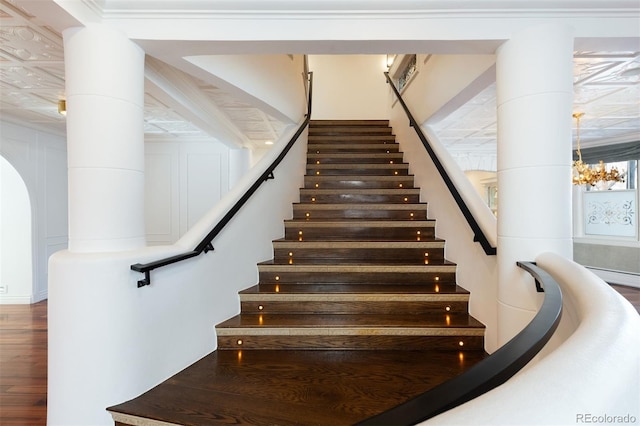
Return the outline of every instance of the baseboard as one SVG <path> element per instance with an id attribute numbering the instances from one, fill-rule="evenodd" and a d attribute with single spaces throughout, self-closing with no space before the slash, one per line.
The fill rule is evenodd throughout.
<path id="1" fill-rule="evenodd" d="M 48 299 L 48 290 L 45 290 L 38 293 L 34 296 L 32 302 L 30 303 L 37 303 L 44 300 Z"/>
<path id="2" fill-rule="evenodd" d="M 3 295 L 1 296 L 0 297 L 0 304 L 31 304 L 32 302 L 31 296 L 13 296 Z"/>
<path id="3" fill-rule="evenodd" d="M 640 274 L 636 273 L 628 272 L 616 271 L 593 267 L 587 266 L 587 270 L 588 269 L 608 283 L 613 284 L 625 285 L 636 288 L 640 288 Z"/>

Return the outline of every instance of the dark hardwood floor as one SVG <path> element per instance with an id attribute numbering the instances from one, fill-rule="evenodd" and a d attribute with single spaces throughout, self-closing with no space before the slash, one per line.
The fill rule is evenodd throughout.
<path id="1" fill-rule="evenodd" d="M 122 424 L 138 424 L 125 416 L 129 415 L 185 425 L 241 424 L 252 425 L 350 425 L 393 407 L 459 374 L 483 358 L 481 351 L 458 352 L 378 350 L 352 351 L 318 350 L 245 350 L 241 351 L 217 350 L 142 396 L 113 408 L 120 416 L 124 415 Z"/>
<path id="2" fill-rule="evenodd" d="M 3 426 L 24 425 L 34 426 L 46 424 L 47 374 L 47 301 L 31 305 L 0 305 L 0 422 Z M 632 303 L 640 313 L 640 289 L 615 285 L 613 287 Z M 377 386 L 375 380 L 369 381 L 365 379 L 352 378 L 350 383 L 355 383 L 359 380 L 364 380 L 364 389 Z M 238 362 L 238 352 L 225 352 L 225 356 L 229 358 L 228 362 Z M 251 354 L 245 351 L 240 361 L 244 361 L 245 365 L 249 363 Z M 309 398 L 313 398 L 314 391 L 309 389 Z M 207 362 L 203 360 L 203 365 Z"/>
<path id="3" fill-rule="evenodd" d="M 635 307 L 640 315 L 640 289 L 632 287 L 621 285 L 610 285 L 624 297 Z"/>
<path id="4" fill-rule="evenodd" d="M 46 425 L 47 395 L 47 301 L 31 305 L 0 305 L 0 424 L 4 426 L 21 425 Z"/>

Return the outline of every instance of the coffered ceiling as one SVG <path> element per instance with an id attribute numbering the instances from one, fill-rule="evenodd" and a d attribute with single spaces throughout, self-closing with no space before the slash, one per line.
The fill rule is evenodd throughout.
<path id="1" fill-rule="evenodd" d="M 64 61 L 61 36 L 29 11 L 16 5 L 15 0 L 0 0 L 0 115 L 27 122 L 64 132 L 65 120 L 57 111 L 57 101 L 64 98 Z M 581 123 L 581 140 L 583 146 L 640 140 L 640 46 L 637 51 L 578 51 L 574 58 L 574 109 L 585 113 Z M 496 124 L 495 85 L 491 85 L 460 108 L 439 122 L 432 125 L 456 158 L 464 164 L 464 157 L 484 158 L 484 164 L 468 164 L 466 168 L 495 169 Z M 262 147 L 266 141 L 276 139 L 288 125 L 259 109 L 208 83 L 183 73 L 182 78 L 199 91 L 209 103 L 210 109 L 218 110 L 217 119 L 236 139 L 230 146 Z M 193 118 L 197 115 L 177 106 L 151 82 L 147 80 L 145 98 L 145 131 L 147 139 L 212 137 L 213 132 Z M 165 67 L 171 73 L 182 73 L 157 60 L 155 67 Z M 32 4 L 27 2 L 19 2 L 22 6 Z"/>

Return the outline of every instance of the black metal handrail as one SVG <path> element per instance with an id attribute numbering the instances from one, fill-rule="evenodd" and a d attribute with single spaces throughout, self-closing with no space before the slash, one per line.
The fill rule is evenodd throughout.
<path id="1" fill-rule="evenodd" d="M 151 284 L 150 272 L 155 269 L 195 257 L 201 254 L 214 250 L 212 241 L 231 220 L 235 215 L 265 181 L 274 179 L 274 171 L 288 153 L 297 140 L 309 123 L 311 115 L 312 97 L 313 73 L 309 71 L 308 76 L 308 96 L 307 113 L 304 120 L 290 140 L 278 156 L 271 164 L 213 228 L 201 242 L 191 251 L 168 257 L 144 264 L 138 263 L 131 265 L 130 269 L 145 274 L 145 278 L 138 281 L 138 288 Z"/>
<path id="2" fill-rule="evenodd" d="M 389 425 L 413 425 L 426 420 L 471 400 L 503 384 L 525 366 L 542 348 L 549 340 L 559 324 L 562 311 L 562 295 L 559 285 L 549 274 L 532 262 L 517 262 L 518 266 L 529 272 L 535 279 L 537 291 L 545 293 L 543 304 L 531 322 L 518 334 L 491 355 L 460 375 L 396 407 L 358 423 L 359 426 Z"/>
<path id="3" fill-rule="evenodd" d="M 397 98 L 404 110 L 409 120 L 409 124 L 415 131 L 428 153 L 443 180 L 474 233 L 474 241 L 479 242 L 487 255 L 495 255 L 497 250 L 489 241 L 452 181 L 434 150 L 410 111 L 392 80 L 388 72 L 384 72 L 387 81 L 392 88 Z"/>

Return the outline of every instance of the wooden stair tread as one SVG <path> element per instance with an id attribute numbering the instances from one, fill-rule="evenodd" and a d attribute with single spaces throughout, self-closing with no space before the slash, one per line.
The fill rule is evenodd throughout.
<path id="1" fill-rule="evenodd" d="M 333 241 L 335 240 L 327 241 L 316 240 L 312 241 L 303 241 L 279 239 L 273 241 L 274 248 L 288 248 L 295 249 L 318 248 L 334 249 L 339 248 L 362 248 L 371 249 L 382 248 L 386 249 L 393 248 L 443 248 L 445 242 L 441 239 L 435 239 L 432 241 L 360 241 L 362 240 Z"/>
<path id="2" fill-rule="evenodd" d="M 460 297 L 464 298 L 469 296 L 469 292 L 462 288 L 456 285 L 448 287 L 447 291 L 434 292 L 433 286 L 414 286 L 408 289 L 408 285 L 403 286 L 399 285 L 358 285 L 356 289 L 354 286 L 336 285 L 332 287 L 325 285 L 304 284 L 300 285 L 290 284 L 279 285 L 277 292 L 273 287 L 267 289 L 260 285 L 255 285 L 239 292 L 242 298 L 249 295 L 256 296 L 274 295 L 275 296 L 284 295 L 301 296 L 318 295 L 330 298 L 337 296 L 378 296 L 382 297 L 405 296 L 409 299 L 416 300 L 416 295 L 428 296 L 432 299 L 452 300 L 451 296 Z M 257 299 L 242 299 L 245 300 L 259 300 Z"/>
<path id="3" fill-rule="evenodd" d="M 407 335 L 421 329 L 426 333 L 450 330 L 456 328 L 475 329 L 484 334 L 484 325 L 470 315 L 453 313 L 447 314 L 401 315 L 395 314 L 391 315 L 343 314 L 326 314 L 318 315 L 296 314 L 248 314 L 244 313 L 235 316 L 221 323 L 216 326 L 219 335 L 227 335 L 234 329 L 246 329 L 250 328 L 257 334 L 266 334 L 271 329 L 313 329 L 316 334 L 327 334 L 322 330 L 329 329 L 368 329 L 375 334 L 390 332 L 397 334 L 403 334 L 402 328 L 407 328 Z"/>
<path id="4" fill-rule="evenodd" d="M 309 152 L 318 151 L 322 152 L 327 149 L 350 150 L 374 150 L 387 149 L 392 150 L 394 147 L 396 151 L 400 148 L 396 143 L 347 143 L 326 143 L 322 144 L 318 143 L 314 143 L 310 141 L 307 148 Z"/>
<path id="5" fill-rule="evenodd" d="M 307 169 L 313 170 L 336 169 L 399 169 L 408 169 L 409 165 L 406 163 L 396 163 L 392 164 L 380 163 L 356 163 L 342 164 L 339 163 L 335 164 L 307 164 Z"/>
<path id="6" fill-rule="evenodd" d="M 446 259 L 439 264 L 421 264 L 417 265 L 413 264 L 409 265 L 387 264 L 384 263 L 368 264 L 335 263 L 327 265 L 300 264 L 296 263 L 291 264 L 287 263 L 275 263 L 272 259 L 258 263 L 258 271 L 269 271 L 286 269 L 292 271 L 317 272 L 341 272 L 345 273 L 352 272 L 366 273 L 383 272 L 394 272 L 398 273 L 409 272 L 422 272 L 426 271 L 443 272 L 455 272 L 456 264 Z"/>
<path id="7" fill-rule="evenodd" d="M 285 220 L 285 227 L 313 228 L 318 227 L 326 228 L 333 227 L 361 227 L 398 228 L 435 227 L 435 221 L 431 220 L 397 220 L 379 219 L 375 220 L 369 219 L 365 220 L 359 219 L 343 219 L 339 220 L 333 219 L 314 219 L 313 221 L 302 219 Z"/>
<path id="8" fill-rule="evenodd" d="M 390 175 L 342 175 L 312 175 L 314 176 L 306 175 L 305 180 L 329 181 L 340 180 L 374 181 L 378 180 L 383 181 L 404 181 L 411 180 L 415 177 L 412 175 L 404 175 L 400 176 Z"/>
<path id="9" fill-rule="evenodd" d="M 433 267 L 440 266 L 449 266 L 448 260 L 438 259 L 430 259 L 428 264 L 421 260 L 409 261 L 400 259 L 380 260 L 375 260 L 369 261 L 357 259 L 349 260 L 345 260 L 338 256 L 333 257 L 329 256 L 318 258 L 308 257 L 310 258 L 291 256 L 294 261 L 293 266 L 323 266 L 326 265 L 331 266 L 336 265 L 336 262 L 340 262 L 339 266 L 344 269 L 339 272 L 349 272 L 370 273 L 370 270 L 366 269 L 367 266 L 376 267 L 376 272 L 386 272 L 394 272 L 401 273 L 406 271 L 399 269 L 414 266 L 418 267 L 427 266 Z M 292 266 L 285 260 L 272 265 L 281 265 Z M 321 271 L 323 272 L 332 272 L 340 268 L 334 268 Z M 433 269 L 423 269 L 419 272 L 433 272 Z M 410 272 L 417 272 L 414 268 Z M 454 272 L 448 270 L 445 272 Z M 300 270 L 306 272 L 306 270 Z"/>
<path id="10" fill-rule="evenodd" d="M 390 139 L 394 137 L 393 133 L 389 127 L 380 126 L 368 127 L 359 127 L 355 126 L 345 127 L 331 127 L 327 126 L 322 128 L 309 128 L 309 136 L 312 138 L 321 138 L 331 136 L 349 138 L 353 136 L 361 137 L 372 136 L 388 136 Z"/>
<path id="11" fill-rule="evenodd" d="M 423 202 L 417 203 L 351 203 L 347 206 L 343 203 L 309 203 L 301 202 L 293 204 L 293 209 L 315 209 L 320 210 L 343 209 L 348 208 L 352 210 L 364 209 L 369 210 L 386 210 L 390 209 L 395 210 L 399 209 L 404 210 L 418 210 L 427 208 L 428 204 Z M 285 223 L 289 221 L 292 220 L 285 220 Z"/>
<path id="12" fill-rule="evenodd" d="M 430 292 L 437 294 L 468 294 L 468 291 L 454 283 L 424 284 L 414 285 L 404 284 L 400 285 L 388 284 L 262 284 L 262 283 L 242 291 L 241 293 L 248 292 L 272 293 L 276 294 L 299 293 L 348 294 L 370 293 L 377 292 L 391 294 L 403 293 L 406 294 L 420 294 Z"/>
<path id="13" fill-rule="evenodd" d="M 309 125 L 313 127 L 342 125 L 355 126 L 389 126 L 389 119 L 354 119 L 350 120 L 322 119 L 311 119 Z"/>
<path id="14" fill-rule="evenodd" d="M 339 159 L 349 159 L 353 158 L 357 159 L 366 158 L 375 158 L 392 159 L 403 158 L 404 154 L 400 152 L 393 152 L 389 153 L 319 153 L 307 153 L 307 159 L 324 159 L 328 158 Z"/>
<path id="15" fill-rule="evenodd" d="M 350 133 L 345 133 L 333 134 L 326 132 L 322 133 L 309 133 L 309 141 L 318 142 L 327 141 L 331 142 L 344 141 L 382 141 L 392 143 L 396 143 L 395 137 L 392 133 L 386 132 L 376 132 L 364 134 L 356 132 Z"/>
<path id="16" fill-rule="evenodd" d="M 420 189 L 416 188 L 402 188 L 380 189 L 373 189 L 369 188 L 365 189 L 325 189 L 303 188 L 299 190 L 301 194 L 317 195 L 332 194 L 363 194 L 386 195 L 394 194 L 405 195 L 420 195 Z"/>

